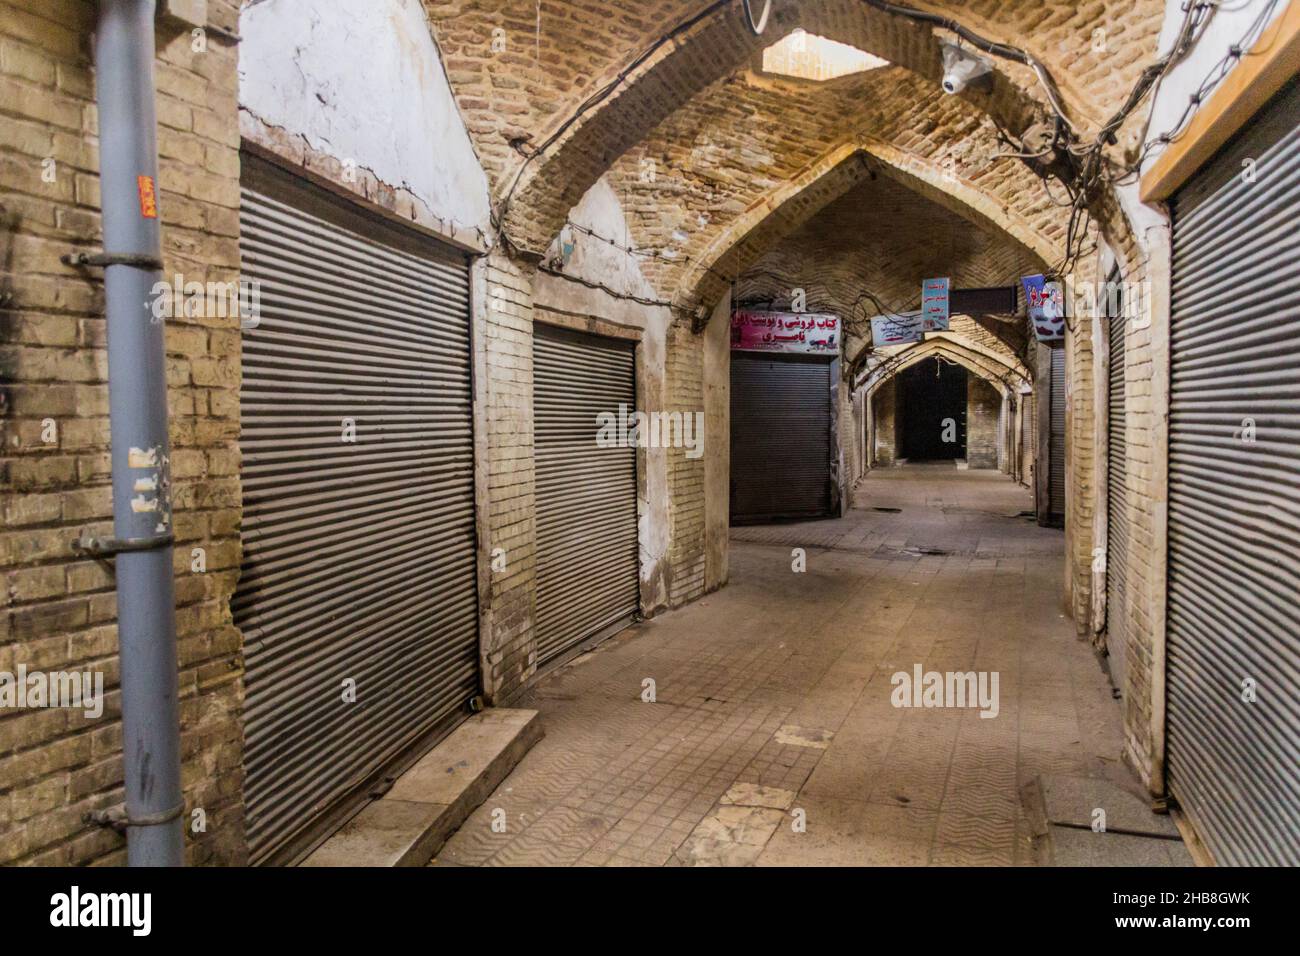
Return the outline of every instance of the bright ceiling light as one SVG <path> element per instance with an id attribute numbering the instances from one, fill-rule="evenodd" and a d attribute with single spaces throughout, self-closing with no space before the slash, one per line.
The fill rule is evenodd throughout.
<path id="1" fill-rule="evenodd" d="M 888 61 L 846 44 L 797 29 L 784 38 L 763 50 L 762 72 L 812 80 L 827 80 L 888 65 Z"/>

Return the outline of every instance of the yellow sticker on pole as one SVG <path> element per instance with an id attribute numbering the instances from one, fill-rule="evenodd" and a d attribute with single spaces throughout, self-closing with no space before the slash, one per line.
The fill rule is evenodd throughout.
<path id="1" fill-rule="evenodd" d="M 153 177 L 141 174 L 137 179 L 141 213 L 143 217 L 156 219 L 158 215 L 155 187 Z"/>

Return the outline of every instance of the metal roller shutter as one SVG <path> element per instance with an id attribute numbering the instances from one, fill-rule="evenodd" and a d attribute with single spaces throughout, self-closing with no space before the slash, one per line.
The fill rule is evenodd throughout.
<path id="1" fill-rule="evenodd" d="M 1109 374 L 1108 407 L 1106 596 L 1106 644 L 1112 679 L 1117 689 L 1124 690 L 1127 668 L 1127 632 L 1126 591 L 1130 532 L 1126 508 L 1127 474 L 1125 361 L 1126 320 L 1120 307 L 1115 315 L 1109 316 Z"/>
<path id="2" fill-rule="evenodd" d="M 536 324 L 534 328 L 533 374 L 535 415 L 537 583 L 536 627 L 539 663 L 544 663 L 574 648 L 626 626 L 634 620 L 640 602 L 636 446 L 600 447 L 597 442 L 600 414 L 607 413 L 619 418 L 621 405 L 630 417 L 636 409 L 635 343 Z"/>
<path id="3" fill-rule="evenodd" d="M 1006 470 L 1007 466 L 1007 415 L 1008 405 L 1004 399 L 999 405 L 996 439 L 996 467 Z"/>
<path id="4" fill-rule="evenodd" d="M 1167 786 L 1219 864 L 1300 865 L 1300 554 L 1300 295 L 1300 91 L 1293 85 L 1256 116 L 1251 125 L 1174 196 L 1169 479 L 1167 654 Z M 1254 680 L 1256 701 L 1243 701 L 1243 680 Z M 1243 181 L 1243 162 L 1253 161 L 1253 182 Z"/>
<path id="5" fill-rule="evenodd" d="M 731 510 L 732 520 L 757 520 L 779 517 L 815 517 L 830 514 L 831 398 L 831 364 L 824 361 L 733 353 L 731 364 Z"/>
<path id="6" fill-rule="evenodd" d="M 1049 474 L 1049 513 L 1059 519 L 1064 520 L 1066 505 L 1066 451 L 1065 447 L 1066 421 L 1065 381 L 1066 375 L 1064 346 L 1050 349 L 1050 401 Z"/>
<path id="7" fill-rule="evenodd" d="M 247 837 L 253 862 L 290 860 L 312 842 L 370 780 L 456 722 L 462 703 L 479 691 L 468 270 L 465 257 L 366 217 L 247 156 L 243 161 L 241 273 L 260 284 L 260 323 L 242 334 L 243 564 L 232 609 L 245 641 L 245 793 Z M 355 681 L 356 703 L 343 703 L 344 680 Z M 355 441 L 343 442 L 345 418 L 355 422 Z"/>

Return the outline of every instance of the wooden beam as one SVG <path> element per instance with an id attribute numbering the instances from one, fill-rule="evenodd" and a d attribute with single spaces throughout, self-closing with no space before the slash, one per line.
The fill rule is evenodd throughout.
<path id="1" fill-rule="evenodd" d="M 1266 102 L 1300 72 L 1300 0 L 1289 0 L 1287 8 L 1272 21 L 1251 48 L 1195 113 L 1183 134 L 1166 148 L 1142 176 L 1139 196 L 1143 202 L 1165 201 L 1251 119 Z"/>

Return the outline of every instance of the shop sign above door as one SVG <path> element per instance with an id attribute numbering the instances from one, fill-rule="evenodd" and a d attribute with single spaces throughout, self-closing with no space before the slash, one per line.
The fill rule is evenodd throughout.
<path id="1" fill-rule="evenodd" d="M 838 355 L 840 346 L 840 320 L 837 315 L 826 313 L 801 313 L 736 309 L 733 313 L 731 323 L 731 349 L 741 351 L 748 351 Z"/>

